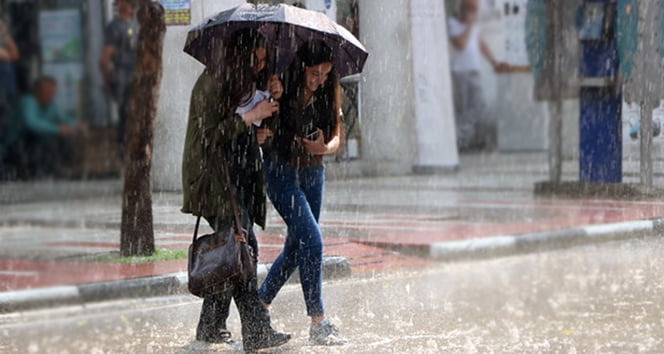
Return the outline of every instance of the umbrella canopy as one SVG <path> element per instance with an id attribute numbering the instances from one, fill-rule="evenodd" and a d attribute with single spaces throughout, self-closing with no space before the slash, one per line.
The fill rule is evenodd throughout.
<path id="1" fill-rule="evenodd" d="M 293 59 L 298 48 L 307 41 L 314 40 L 322 40 L 331 48 L 335 60 L 334 65 L 339 75 L 344 76 L 360 73 L 368 56 L 366 49 L 355 36 L 343 27 L 330 19 L 325 14 L 284 4 L 273 5 L 261 4 L 245 4 L 219 13 L 205 20 L 200 24 L 188 32 L 184 51 L 206 65 L 211 55 L 213 41 L 229 39 L 232 34 L 239 30 L 249 28 L 255 29 L 267 39 L 272 62 L 272 71 L 279 72 L 284 71 Z"/>

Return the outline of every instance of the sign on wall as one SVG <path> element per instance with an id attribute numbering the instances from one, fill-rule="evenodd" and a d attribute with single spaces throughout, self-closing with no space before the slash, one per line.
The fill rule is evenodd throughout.
<path id="1" fill-rule="evenodd" d="M 77 9 L 66 10 L 44 11 L 40 13 L 39 31 L 42 61 L 50 62 L 81 60 L 82 56 L 81 31 L 80 14 Z"/>
<path id="2" fill-rule="evenodd" d="M 639 141 L 641 113 L 641 106 L 637 103 L 633 103 L 623 102 L 622 111 L 622 139 L 623 145 L 638 145 Z M 659 106 L 652 111 L 653 129 L 653 144 L 657 145 L 664 144 L 664 136 L 661 131 L 664 127 L 664 100 L 661 100 Z"/>
<path id="3" fill-rule="evenodd" d="M 191 0 L 159 0 L 164 7 L 165 11 L 165 21 L 166 25 L 189 25 L 191 22 Z"/>
<path id="4" fill-rule="evenodd" d="M 526 49 L 526 35 L 525 31 L 527 8 L 527 0 L 508 0 L 503 2 L 503 10 L 505 30 L 505 61 L 511 65 L 520 66 L 528 66 L 528 55 Z"/>
<path id="5" fill-rule="evenodd" d="M 42 62 L 42 73 L 56 79 L 58 88 L 55 99 L 56 103 L 65 111 L 74 116 L 81 102 L 80 85 L 83 77 L 82 44 L 81 23 L 80 12 L 76 9 L 66 9 L 64 10 L 42 11 L 39 16 L 39 34 Z"/>

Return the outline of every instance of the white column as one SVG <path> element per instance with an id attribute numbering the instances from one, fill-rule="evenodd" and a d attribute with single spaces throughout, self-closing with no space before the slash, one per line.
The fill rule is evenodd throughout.
<path id="1" fill-rule="evenodd" d="M 330 18 L 336 21 L 336 0 L 307 0 L 305 3 L 306 7 L 310 10 L 322 12 L 326 14 Z"/>
<path id="2" fill-rule="evenodd" d="M 415 118 L 417 138 L 417 159 L 414 167 L 415 171 L 428 172 L 444 170 L 452 170 L 458 167 L 459 161 L 456 143 L 455 125 L 448 51 L 448 39 L 446 31 L 445 11 L 443 2 L 439 0 L 411 0 L 410 5 L 412 36 L 412 50 L 415 109 Z"/>
<path id="3" fill-rule="evenodd" d="M 362 95 L 361 99 L 362 111 L 362 173 L 366 175 L 401 174 L 410 172 L 417 159 L 417 140 L 415 124 L 413 80 L 411 44 L 411 33 L 409 0 L 359 0 L 360 24 L 360 39 L 368 50 L 369 56 L 363 72 Z"/>

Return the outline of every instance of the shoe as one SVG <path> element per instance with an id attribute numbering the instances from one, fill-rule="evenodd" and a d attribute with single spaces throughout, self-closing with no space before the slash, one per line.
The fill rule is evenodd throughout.
<path id="1" fill-rule="evenodd" d="M 316 345 L 327 345 L 325 346 L 343 345 L 347 343 L 347 340 L 339 335 L 337 327 L 330 322 L 326 319 L 320 322 L 320 326 L 316 328 L 312 326 L 310 327 L 309 336 L 309 340 L 311 344 Z"/>
<path id="2" fill-rule="evenodd" d="M 250 335 L 243 339 L 243 347 L 244 351 L 254 351 L 266 348 L 279 346 L 286 343 L 291 339 L 291 335 L 289 334 L 279 332 L 269 328 L 266 332 L 258 334 Z"/>
<path id="3" fill-rule="evenodd" d="M 227 330 L 223 329 L 217 332 L 212 334 L 208 333 L 203 333 L 197 332 L 196 336 L 196 340 L 214 344 L 223 343 L 232 343 L 231 336 L 231 332 Z"/>

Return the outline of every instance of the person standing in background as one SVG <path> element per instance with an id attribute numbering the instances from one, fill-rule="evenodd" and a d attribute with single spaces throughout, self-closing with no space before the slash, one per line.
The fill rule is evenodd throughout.
<path id="1" fill-rule="evenodd" d="M 4 21 L 0 20 L 0 115 L 8 105 L 11 98 L 15 96 L 17 92 L 13 63 L 20 58 L 20 54 L 18 48 L 7 27 Z"/>
<path id="2" fill-rule="evenodd" d="M 481 133 L 482 117 L 485 106 L 482 84 L 480 78 L 481 56 L 488 60 L 495 71 L 506 70 L 507 64 L 497 61 L 493 56 L 489 48 L 480 35 L 480 30 L 476 23 L 479 10 L 478 0 L 460 0 L 457 15 L 448 19 L 448 33 L 452 46 L 452 50 L 450 62 L 452 76 L 457 142 L 457 146 L 460 151 L 480 148 L 491 148 L 489 139 Z"/>
<path id="3" fill-rule="evenodd" d="M 13 63 L 20 58 L 20 54 L 15 42 L 10 33 L 4 21 L 0 20 L 0 142 L 8 140 L 8 132 L 13 130 L 10 109 L 15 96 L 17 95 L 17 90 Z M 6 162 L 7 154 L 7 147 L 0 143 L 0 179 L 3 179 L 6 172 L 4 167 Z"/>
<path id="4" fill-rule="evenodd" d="M 120 146 L 120 155 L 123 159 L 124 151 L 124 138 L 128 109 L 127 105 L 131 92 L 131 78 L 134 66 L 139 27 L 135 16 L 136 0 L 114 0 L 117 8 L 117 16 L 107 25 L 105 33 L 105 40 L 99 64 L 103 77 L 106 91 L 117 105 L 118 113 L 118 142 Z"/>

